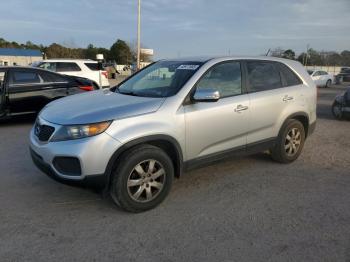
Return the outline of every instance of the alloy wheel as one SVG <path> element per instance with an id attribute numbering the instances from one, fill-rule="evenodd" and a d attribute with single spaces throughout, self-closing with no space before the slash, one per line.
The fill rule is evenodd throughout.
<path id="1" fill-rule="evenodd" d="M 166 177 L 166 172 L 162 165 L 156 160 L 150 159 L 141 162 L 134 167 L 129 176 L 127 182 L 127 187 L 129 196 L 136 202 L 149 202 L 156 198 L 163 189 Z"/>
<path id="2" fill-rule="evenodd" d="M 288 132 L 285 141 L 285 149 L 287 156 L 291 157 L 295 155 L 298 151 L 300 147 L 301 141 L 301 133 L 299 129 L 294 127 Z"/>

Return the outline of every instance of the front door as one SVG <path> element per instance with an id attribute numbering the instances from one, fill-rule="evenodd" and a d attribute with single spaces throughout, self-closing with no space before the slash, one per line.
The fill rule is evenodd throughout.
<path id="1" fill-rule="evenodd" d="M 245 149 L 249 117 L 249 96 L 243 92 L 242 83 L 241 64 L 237 61 L 230 61 L 228 62 L 220 63 L 212 67 L 201 79 L 196 86 L 196 90 L 201 89 L 217 89 L 220 93 L 220 99 L 216 102 L 196 102 L 185 106 L 186 142 L 186 160 L 202 157 L 236 148 L 240 148 Z"/>

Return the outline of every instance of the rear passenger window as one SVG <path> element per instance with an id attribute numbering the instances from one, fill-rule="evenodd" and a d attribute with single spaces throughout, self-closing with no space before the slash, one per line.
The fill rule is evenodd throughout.
<path id="1" fill-rule="evenodd" d="M 240 62 L 227 62 L 216 65 L 209 70 L 199 82 L 197 85 L 197 89 L 205 89 L 216 88 L 220 93 L 221 98 L 242 94 L 241 75 L 241 71 Z"/>
<path id="2" fill-rule="evenodd" d="M 52 62 L 46 62 L 42 63 L 37 67 L 42 68 L 47 70 L 54 71 L 55 73 L 56 69 L 56 63 Z"/>
<path id="3" fill-rule="evenodd" d="M 40 72 L 40 75 L 42 79 L 46 82 L 54 82 L 52 83 L 59 82 L 67 82 L 67 80 L 62 76 L 58 74 L 46 72 Z"/>
<path id="4" fill-rule="evenodd" d="M 257 92 L 270 90 L 280 88 L 282 87 L 281 79 L 280 74 L 272 62 L 257 61 L 251 62 L 248 61 L 247 64 L 248 73 L 249 87 L 249 92 Z"/>
<path id="5" fill-rule="evenodd" d="M 278 66 L 280 70 L 282 75 L 283 75 L 284 81 L 283 86 L 287 87 L 288 86 L 293 86 L 302 84 L 302 82 L 298 76 L 287 66 L 281 63 L 278 63 Z"/>
<path id="6" fill-rule="evenodd" d="M 85 64 L 90 70 L 94 71 L 98 71 L 99 70 L 99 66 L 98 63 L 85 63 Z"/>
<path id="7" fill-rule="evenodd" d="M 31 84 L 42 83 L 43 81 L 38 74 L 39 73 L 33 72 L 17 71 L 13 71 L 15 72 L 12 72 L 12 76 L 10 82 L 10 84 Z"/>
<path id="8" fill-rule="evenodd" d="M 57 62 L 56 65 L 56 72 L 62 72 L 81 71 L 81 69 L 76 63 L 72 62 Z"/>

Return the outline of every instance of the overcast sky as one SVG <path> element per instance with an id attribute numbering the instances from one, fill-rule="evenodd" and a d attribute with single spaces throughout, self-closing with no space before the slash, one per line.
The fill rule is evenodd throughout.
<path id="1" fill-rule="evenodd" d="M 265 53 L 268 49 L 277 47 L 294 49 L 298 53 L 305 50 L 307 44 L 318 50 L 330 50 L 339 51 L 350 48 L 350 0 L 194 0 L 142 0 L 142 42 L 144 46 L 155 49 L 156 58 L 185 56 L 231 54 L 244 55 L 259 55 Z M 29 40 L 35 43 L 47 45 L 54 42 L 72 46 L 85 47 L 90 43 L 95 45 L 109 48 L 114 41 L 118 38 L 132 42 L 136 40 L 137 12 L 137 0 L 9 0 L 1 2 L 0 36 L 8 40 L 22 42 Z"/>

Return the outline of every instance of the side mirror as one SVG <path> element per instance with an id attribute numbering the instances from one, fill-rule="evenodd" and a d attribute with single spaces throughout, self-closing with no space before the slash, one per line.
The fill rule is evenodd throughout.
<path id="1" fill-rule="evenodd" d="M 217 89 L 213 88 L 207 88 L 205 89 L 201 88 L 196 90 L 192 98 L 193 101 L 198 102 L 217 102 L 220 98 L 220 93 Z"/>

